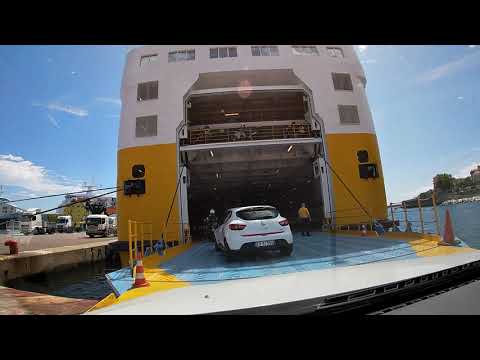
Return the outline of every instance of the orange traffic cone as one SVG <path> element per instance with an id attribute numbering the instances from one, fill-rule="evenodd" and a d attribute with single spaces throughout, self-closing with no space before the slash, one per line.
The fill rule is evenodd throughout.
<path id="1" fill-rule="evenodd" d="M 135 268 L 135 280 L 133 286 L 132 284 L 132 288 L 134 288 L 150 286 L 150 283 L 145 279 L 143 263 L 141 254 L 139 252 L 137 255 L 137 260 Z"/>
<path id="2" fill-rule="evenodd" d="M 367 236 L 366 226 L 364 225 L 362 225 L 361 228 L 361 235 L 363 236 Z"/>
<path id="3" fill-rule="evenodd" d="M 453 246 L 458 244 L 458 242 L 455 238 L 453 227 L 451 220 L 449 209 L 446 210 L 445 221 L 445 225 L 443 239 L 437 244 L 442 245 L 449 246 Z"/>

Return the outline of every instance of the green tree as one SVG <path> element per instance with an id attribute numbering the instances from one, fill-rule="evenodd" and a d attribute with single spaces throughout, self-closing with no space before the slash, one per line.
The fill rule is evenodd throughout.
<path id="1" fill-rule="evenodd" d="M 454 187 L 454 179 L 451 174 L 439 174 L 435 177 L 437 178 L 436 183 L 436 188 L 442 191 L 449 191 L 453 189 Z"/>

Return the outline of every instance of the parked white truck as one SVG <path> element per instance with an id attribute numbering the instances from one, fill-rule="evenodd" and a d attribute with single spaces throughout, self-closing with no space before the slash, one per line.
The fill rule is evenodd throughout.
<path id="1" fill-rule="evenodd" d="M 116 228 L 116 221 L 112 221 L 107 215 L 102 215 L 97 214 L 93 215 L 88 215 L 86 218 L 86 234 L 91 237 L 93 237 L 96 235 L 100 235 L 104 237 L 109 236 L 113 234 Z"/>
<path id="2" fill-rule="evenodd" d="M 51 214 L 36 214 L 42 211 L 38 208 L 30 208 L 22 214 L 21 219 L 21 232 L 26 235 L 31 234 L 38 235 L 36 234 L 55 233 L 55 223 L 56 222 L 52 221 Z"/>
<path id="3" fill-rule="evenodd" d="M 57 217 L 56 230 L 61 233 L 64 232 L 68 233 L 72 233 L 74 229 L 73 227 L 72 216 L 68 215 L 62 215 Z"/>

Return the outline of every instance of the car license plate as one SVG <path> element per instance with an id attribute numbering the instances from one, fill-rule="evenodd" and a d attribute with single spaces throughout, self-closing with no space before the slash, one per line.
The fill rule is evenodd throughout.
<path id="1" fill-rule="evenodd" d="M 275 241 L 273 240 L 269 241 L 264 241 L 256 242 L 255 245 L 257 247 L 266 247 L 275 245 Z"/>

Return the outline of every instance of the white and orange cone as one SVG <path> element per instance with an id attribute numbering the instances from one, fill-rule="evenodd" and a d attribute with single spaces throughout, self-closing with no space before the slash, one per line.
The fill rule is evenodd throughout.
<path id="1" fill-rule="evenodd" d="M 449 209 L 446 210 L 445 221 L 445 225 L 443 239 L 439 241 L 438 245 L 450 246 L 454 246 L 458 244 L 458 242 L 455 238 L 453 227 L 451 220 Z"/>
<path id="2" fill-rule="evenodd" d="M 137 260 L 135 268 L 135 280 L 132 286 L 132 288 L 136 288 L 150 286 L 150 283 L 145 279 L 144 268 L 142 258 L 142 256 L 139 252 L 137 255 Z"/>

